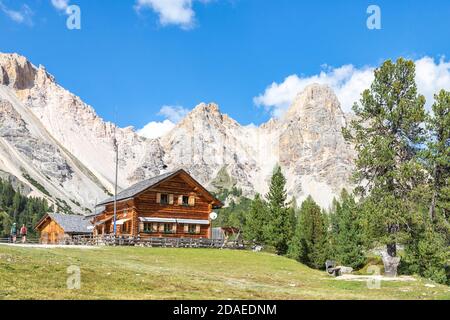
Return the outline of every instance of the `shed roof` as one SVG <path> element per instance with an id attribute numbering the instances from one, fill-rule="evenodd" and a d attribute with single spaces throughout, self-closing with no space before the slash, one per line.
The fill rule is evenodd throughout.
<path id="1" fill-rule="evenodd" d="M 47 216 L 53 220 L 62 228 L 63 228 L 65 233 L 92 233 L 91 229 L 93 225 L 85 216 L 74 215 L 70 215 L 55 213 L 49 213 Z M 42 221 L 43 222 L 45 220 L 45 216 Z M 38 227 L 41 223 L 41 221 L 38 225 Z"/>

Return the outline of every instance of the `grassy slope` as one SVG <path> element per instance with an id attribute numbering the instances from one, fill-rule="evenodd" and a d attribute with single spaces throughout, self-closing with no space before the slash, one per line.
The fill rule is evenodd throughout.
<path id="1" fill-rule="evenodd" d="M 92 250 L 70 249 L 37 249 L 0 246 L 0 299 L 450 299 L 450 288 L 445 286 L 425 287 L 425 281 L 383 283 L 380 290 L 368 290 L 365 282 L 347 282 L 334 280 L 322 272 L 314 271 L 292 260 L 270 254 L 234 251 L 183 249 L 115 248 L 101 248 Z M 78 290 L 70 290 L 66 289 L 67 269 L 71 265 L 78 265 L 81 269 L 82 288 Z"/>

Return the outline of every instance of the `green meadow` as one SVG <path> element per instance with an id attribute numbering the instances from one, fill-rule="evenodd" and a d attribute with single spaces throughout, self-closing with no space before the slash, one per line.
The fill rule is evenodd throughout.
<path id="1" fill-rule="evenodd" d="M 365 281 L 340 281 L 330 277 L 324 272 L 313 270 L 293 260 L 267 253 L 257 253 L 246 251 L 212 250 L 204 249 L 178 249 L 123 247 L 108 247 L 88 249 L 54 248 L 50 249 L 0 246 L 0 299 L 182 299 L 375 299 L 450 299 L 450 288 L 419 278 L 414 281 L 396 282 L 382 282 L 380 289 L 369 289 Z M 72 265 L 80 270 L 81 288 L 69 290 L 67 285 Z"/>

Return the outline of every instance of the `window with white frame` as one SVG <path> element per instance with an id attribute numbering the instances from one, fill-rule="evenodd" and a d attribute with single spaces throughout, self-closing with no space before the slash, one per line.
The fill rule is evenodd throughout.
<path id="1" fill-rule="evenodd" d="M 175 229 L 174 228 L 175 224 L 173 223 L 164 223 L 164 233 L 169 234 L 175 233 Z"/>
<path id="2" fill-rule="evenodd" d="M 157 223 L 144 223 L 144 233 L 156 233 L 158 231 L 158 227 Z"/>
<path id="3" fill-rule="evenodd" d="M 169 195 L 167 194 L 161 194 L 160 204 L 166 205 L 169 204 Z"/>

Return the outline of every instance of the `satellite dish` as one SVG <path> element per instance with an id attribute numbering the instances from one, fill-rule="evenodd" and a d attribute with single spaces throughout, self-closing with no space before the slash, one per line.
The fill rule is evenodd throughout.
<path id="1" fill-rule="evenodd" d="M 212 220 L 216 220 L 218 218 L 218 214 L 216 212 L 212 212 L 210 215 L 210 219 Z"/>

